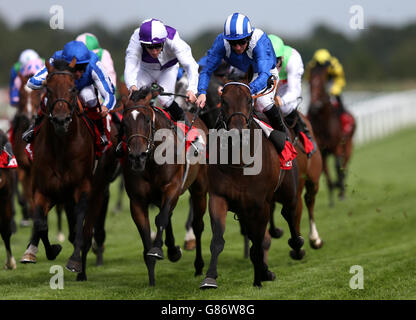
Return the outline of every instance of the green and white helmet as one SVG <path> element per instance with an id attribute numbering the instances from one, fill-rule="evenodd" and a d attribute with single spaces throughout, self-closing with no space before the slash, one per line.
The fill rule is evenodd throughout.
<path id="1" fill-rule="evenodd" d="M 95 50 L 100 48 L 100 46 L 98 40 L 96 36 L 90 33 L 84 33 L 77 36 L 76 41 L 80 41 L 84 43 L 90 51 L 91 50 Z"/>
<path id="2" fill-rule="evenodd" d="M 284 44 L 283 40 L 279 37 L 275 35 L 268 35 L 269 39 L 270 39 L 275 52 L 275 54 L 277 58 L 283 56 L 284 50 Z"/>

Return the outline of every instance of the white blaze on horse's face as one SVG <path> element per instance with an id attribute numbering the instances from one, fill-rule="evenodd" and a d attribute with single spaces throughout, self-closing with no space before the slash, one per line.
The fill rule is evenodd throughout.
<path id="1" fill-rule="evenodd" d="M 140 113 L 139 111 L 135 110 L 134 109 L 131 113 L 132 116 L 135 121 L 137 117 Z"/>
<path id="2" fill-rule="evenodd" d="M 31 93 L 33 90 L 27 86 L 25 84 L 24 88 L 28 98 L 27 99 L 27 104 L 26 104 L 28 116 L 30 117 L 32 116 L 33 108 L 31 98 Z"/>

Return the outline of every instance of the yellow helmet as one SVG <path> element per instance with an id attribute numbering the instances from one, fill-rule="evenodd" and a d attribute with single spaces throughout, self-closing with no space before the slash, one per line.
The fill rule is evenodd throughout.
<path id="1" fill-rule="evenodd" d="M 324 49 L 320 49 L 316 51 L 313 57 L 313 59 L 317 62 L 322 65 L 329 61 L 331 58 L 331 56 L 328 50 Z"/>

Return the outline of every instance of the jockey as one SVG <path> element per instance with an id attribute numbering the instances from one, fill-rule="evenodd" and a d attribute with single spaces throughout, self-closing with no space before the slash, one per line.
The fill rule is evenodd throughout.
<path id="1" fill-rule="evenodd" d="M 79 96 L 83 105 L 98 113 L 100 117 L 94 121 L 101 135 L 101 146 L 107 146 L 109 142 L 105 133 L 103 119 L 114 106 L 116 101 L 114 94 L 115 89 L 105 69 L 94 52 L 90 51 L 81 41 L 71 41 L 66 44 L 62 50 L 55 52 L 50 60 L 51 66 L 56 59 L 62 59 L 70 63 L 75 56 L 76 64 L 74 70 L 75 84 L 79 92 Z M 46 67 L 28 80 L 27 86 L 32 89 L 41 89 L 46 85 L 47 71 Z M 31 142 L 34 137 L 34 128 L 39 125 L 44 116 L 36 117 L 35 123 L 21 136 L 27 142 Z M 97 89 L 103 98 L 103 104 L 100 106 L 96 93 Z"/>
<path id="2" fill-rule="evenodd" d="M 174 93 L 180 63 L 186 71 L 188 78 L 187 97 L 187 101 L 194 103 L 196 98 L 198 75 L 198 65 L 192 55 L 190 46 L 180 38 L 179 33 L 173 28 L 164 24 L 160 21 L 156 19 L 148 19 L 143 21 L 140 27 L 136 29 L 131 37 L 126 51 L 124 77 L 128 89 L 130 93 L 141 88 L 143 86 L 149 86 L 155 82 L 164 89 L 165 92 Z M 167 109 L 174 121 L 183 121 L 187 122 L 184 111 L 177 103 L 172 96 L 157 96 L 162 106 Z"/>
<path id="3" fill-rule="evenodd" d="M 10 72 L 9 91 L 9 101 L 11 106 L 17 106 L 19 99 L 19 91 L 20 87 L 15 87 L 15 81 L 19 72 L 24 69 L 27 63 L 32 60 L 38 59 L 40 58 L 38 54 L 35 50 L 31 49 L 27 49 L 22 51 L 17 62 L 13 65 Z"/>
<path id="4" fill-rule="evenodd" d="M 345 78 L 344 71 L 342 66 L 336 57 L 331 56 L 328 50 L 324 49 L 318 49 L 314 54 L 312 60 L 308 63 L 305 76 L 308 80 L 309 76 L 309 70 L 317 64 L 324 66 L 327 66 L 328 75 L 329 91 L 331 103 L 336 107 L 339 115 L 345 112 L 343 102 L 342 104 L 341 95 L 342 91 L 346 84 Z"/>
<path id="5" fill-rule="evenodd" d="M 304 70 L 302 59 L 298 51 L 291 47 L 284 44 L 283 40 L 279 37 L 275 35 L 269 35 L 269 39 L 271 40 L 277 59 L 277 67 L 279 71 L 279 84 L 275 99 L 276 103 L 280 108 L 287 124 L 291 127 L 296 123 L 293 128 L 296 135 L 299 136 L 300 132 L 303 132 L 309 140 L 313 143 L 312 137 L 306 125 L 296 110 L 298 102 L 298 98 L 301 97 L 302 92 L 301 89 L 302 77 Z M 308 155 L 309 158 L 316 149 L 315 145 L 314 148 Z"/>
<path id="6" fill-rule="evenodd" d="M 104 67 L 114 86 L 116 87 L 117 81 L 116 70 L 115 72 L 113 60 L 109 51 L 100 47 L 98 40 L 96 36 L 90 33 L 84 33 L 77 36 L 76 41 L 81 41 L 86 45 L 88 49 L 94 52 L 98 57 Z"/>
<path id="7" fill-rule="evenodd" d="M 268 79 L 272 74 L 278 82 L 279 76 L 276 66 L 276 57 L 270 40 L 263 31 L 252 27 L 248 18 L 240 13 L 234 13 L 227 17 L 224 26 L 224 32 L 218 35 L 208 52 L 206 65 L 201 71 L 199 76 L 198 91 L 199 95 L 196 104 L 203 109 L 206 103 L 206 94 L 210 78 L 213 72 L 220 64 L 223 59 L 232 66 L 244 72 L 248 72 L 249 66 L 253 66 L 254 76 L 252 81 L 249 85 L 252 95 L 256 94 L 268 87 Z M 262 112 L 266 115 L 274 129 L 269 137 L 276 147 L 279 154 L 284 150 L 286 139 L 286 130 L 280 114 L 279 110 L 275 104 L 274 97 L 277 89 L 275 88 L 263 96 L 258 97 L 255 106 L 257 111 Z"/>

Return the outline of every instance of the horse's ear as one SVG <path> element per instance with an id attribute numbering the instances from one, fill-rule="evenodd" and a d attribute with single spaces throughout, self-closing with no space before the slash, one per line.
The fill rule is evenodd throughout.
<path id="1" fill-rule="evenodd" d="M 244 80 L 248 81 L 246 82 L 249 83 L 250 83 L 253 77 L 254 73 L 254 71 L 252 65 L 250 65 L 245 76 Z"/>
<path id="2" fill-rule="evenodd" d="M 73 69 L 75 67 L 76 63 L 76 59 L 74 56 L 71 62 L 68 67 L 71 69 Z"/>
<path id="3" fill-rule="evenodd" d="M 53 66 L 50 64 L 49 59 L 45 59 L 45 65 L 49 74 L 50 73 L 53 71 Z"/>

